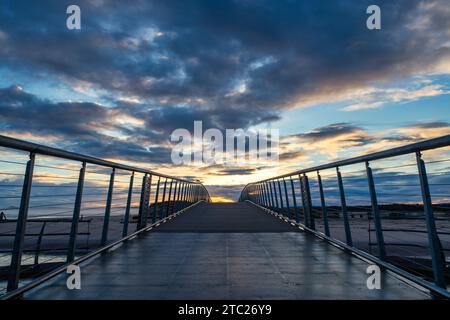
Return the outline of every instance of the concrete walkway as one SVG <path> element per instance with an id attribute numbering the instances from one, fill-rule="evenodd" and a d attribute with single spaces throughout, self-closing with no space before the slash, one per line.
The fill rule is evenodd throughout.
<path id="1" fill-rule="evenodd" d="M 265 213 L 248 203 L 216 204 L 204 203 L 113 251 L 81 265 L 82 277 L 82 289 L 69 291 L 66 287 L 66 275 L 59 276 L 51 282 L 28 293 L 25 299 L 428 299 L 427 295 L 390 275 L 382 272 L 382 290 L 369 290 L 366 286 L 368 264 L 300 230 Z"/>

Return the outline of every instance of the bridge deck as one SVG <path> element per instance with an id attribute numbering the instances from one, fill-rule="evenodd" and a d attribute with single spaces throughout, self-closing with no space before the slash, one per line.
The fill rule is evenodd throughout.
<path id="1" fill-rule="evenodd" d="M 114 251 L 101 256 L 81 265 L 81 290 L 68 290 L 65 285 L 66 275 L 59 276 L 46 285 L 27 294 L 24 298 L 33 299 L 426 299 L 428 296 L 391 275 L 382 272 L 382 290 L 368 290 L 366 286 L 366 273 L 367 263 L 340 250 L 288 224 L 278 220 L 247 203 L 219 204 L 208 204 L 204 203 L 138 238 L 128 242 Z"/>

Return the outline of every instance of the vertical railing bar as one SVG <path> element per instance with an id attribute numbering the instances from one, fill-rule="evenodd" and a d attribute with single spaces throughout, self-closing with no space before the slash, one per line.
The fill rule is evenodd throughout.
<path id="1" fill-rule="evenodd" d="M 167 181 L 168 179 L 166 178 L 164 183 L 163 192 L 162 200 L 161 204 L 160 213 L 160 219 L 163 219 L 164 217 L 165 201 L 166 192 L 167 186 Z"/>
<path id="2" fill-rule="evenodd" d="M 47 221 L 44 221 L 41 228 L 38 238 L 36 246 L 34 262 L 34 265 L 38 265 L 39 263 L 39 258 L 41 249 L 42 239 L 43 238 L 46 226 Z"/>
<path id="3" fill-rule="evenodd" d="M 281 185 L 280 180 L 277 180 L 278 188 L 280 199 L 280 203 L 281 207 L 280 210 L 283 216 L 284 208 L 283 198 L 282 196 Z"/>
<path id="4" fill-rule="evenodd" d="M 169 215 L 170 209 L 171 198 L 172 194 L 173 180 L 174 179 L 171 179 L 169 187 L 169 191 L 167 203 L 166 213 L 166 217 L 170 216 Z"/>
<path id="5" fill-rule="evenodd" d="M 285 193 L 286 200 L 287 214 L 289 219 L 292 219 L 292 212 L 291 214 L 289 199 L 287 189 L 286 180 L 283 178 L 284 189 Z"/>
<path id="6" fill-rule="evenodd" d="M 300 220 L 299 217 L 297 205 L 295 190 L 294 183 L 292 177 L 292 175 L 290 178 L 292 193 L 294 209 L 295 217 L 296 222 L 299 223 Z"/>
<path id="7" fill-rule="evenodd" d="M 330 235 L 329 223 L 328 218 L 328 213 L 326 205 L 325 197 L 323 187 L 321 176 L 319 171 L 317 171 L 317 175 L 319 191 L 321 201 L 322 215 L 324 226 L 325 235 L 329 237 Z"/>
<path id="8" fill-rule="evenodd" d="M 186 207 L 187 199 L 187 194 L 189 185 L 187 182 L 185 186 L 183 193 L 184 192 L 182 199 L 183 199 L 182 202 L 182 208 L 184 209 Z"/>
<path id="9" fill-rule="evenodd" d="M 150 216 L 150 210 L 151 204 L 150 200 L 151 196 L 151 188 L 152 184 L 153 174 L 149 174 L 148 178 L 147 179 L 146 191 L 145 206 L 145 214 L 143 217 L 143 227 L 146 227 L 147 225 L 147 221 Z"/>
<path id="10" fill-rule="evenodd" d="M 185 207 L 189 205 L 189 199 L 190 187 L 190 183 L 188 183 L 186 187 L 185 196 Z"/>
<path id="11" fill-rule="evenodd" d="M 148 174 L 145 174 L 142 179 L 141 190 L 140 201 L 137 221 L 136 230 L 141 230 L 144 226 L 144 217 L 146 213 L 146 209 L 147 191 L 148 178 Z"/>
<path id="12" fill-rule="evenodd" d="M 256 204 L 257 202 L 260 206 L 261 204 L 261 191 L 259 189 L 259 184 L 257 184 L 255 185 L 256 189 Z"/>
<path id="13" fill-rule="evenodd" d="M 264 189 L 265 201 L 265 205 L 268 209 L 270 206 L 269 199 L 269 195 L 267 190 L 267 186 L 266 183 L 262 183 L 263 191 Z"/>
<path id="14" fill-rule="evenodd" d="M 177 207 L 176 211 L 178 211 L 183 208 L 183 204 L 182 200 L 184 195 L 184 191 L 186 183 L 184 182 L 182 182 L 180 191 L 178 197 L 177 203 Z"/>
<path id="15" fill-rule="evenodd" d="M 416 158 L 418 169 L 422 195 L 424 210 L 426 224 L 432 262 L 432 266 L 435 283 L 442 288 L 446 288 L 445 269 L 446 269 L 445 265 L 446 263 L 444 254 L 442 248 L 441 242 L 437 233 L 434 214 L 433 212 L 432 203 L 427 176 L 425 163 L 423 160 L 420 152 L 416 152 Z"/>
<path id="16" fill-rule="evenodd" d="M 69 243 L 67 255 L 67 262 L 72 262 L 75 257 L 76 245 L 78 229 L 81 207 L 84 184 L 86 168 L 86 162 L 83 162 L 79 174 L 78 182 L 75 201 L 70 233 L 69 239 Z"/>
<path id="17" fill-rule="evenodd" d="M 274 197 L 276 201 L 276 206 L 278 212 L 279 206 L 278 197 L 276 189 L 276 185 L 274 180 L 272 180 L 272 182 L 274 193 Z"/>
<path id="18" fill-rule="evenodd" d="M 102 234 L 101 242 L 101 246 L 105 246 L 107 242 L 108 236 L 111 207 L 113 194 L 113 190 L 115 175 L 115 168 L 112 168 L 112 172 L 110 176 L 110 180 L 109 185 L 107 199 L 104 218 Z"/>
<path id="19" fill-rule="evenodd" d="M 379 208 L 378 205 L 377 197 L 373 175 L 369 162 L 366 162 L 366 173 L 367 177 L 370 196 L 373 216 L 375 226 L 379 255 L 382 260 L 386 260 L 386 255 L 384 239 Z"/>
<path id="20" fill-rule="evenodd" d="M 161 177 L 158 176 L 157 188 L 156 190 L 155 197 L 154 206 L 153 210 L 152 223 L 155 223 L 157 219 L 158 207 L 158 200 L 159 196 L 160 184 Z"/>
<path id="21" fill-rule="evenodd" d="M 313 213 L 312 201 L 309 183 L 309 179 L 307 175 L 303 173 L 303 177 L 299 175 L 300 188 L 301 187 L 302 202 L 304 214 L 304 218 L 305 224 L 306 226 L 311 228 L 311 229 L 315 230 L 315 225 Z"/>
<path id="22" fill-rule="evenodd" d="M 302 203 L 303 217 L 303 221 L 305 225 L 305 226 L 309 227 L 309 219 L 307 210 L 308 210 L 306 206 L 305 205 L 305 195 L 304 187 L 302 179 L 302 177 L 300 174 L 298 175 L 300 190 Z"/>
<path id="23" fill-rule="evenodd" d="M 194 190 L 194 203 L 198 201 L 198 189 L 199 191 L 198 185 L 195 185 Z"/>
<path id="24" fill-rule="evenodd" d="M 173 196 L 173 200 L 171 206 L 170 214 L 171 216 L 174 212 L 176 204 L 177 193 L 178 191 L 178 185 L 179 183 L 176 179 L 175 183 Z"/>
<path id="25" fill-rule="evenodd" d="M 16 230 L 10 266 L 8 279 L 7 292 L 17 288 L 19 283 L 22 257 L 28 212 L 33 177 L 35 158 L 35 154 L 30 152 L 30 159 L 27 163 L 25 173 L 22 190 L 21 199 L 16 225 Z"/>
<path id="26" fill-rule="evenodd" d="M 341 210 L 343 217 L 344 226 L 345 230 L 346 238 L 347 245 L 352 246 L 353 246 L 353 244 L 350 226 L 348 216 L 347 206 L 346 203 L 345 192 L 343 184 L 341 172 L 339 171 L 339 167 L 336 167 L 337 176 L 338 180 L 338 184 L 340 196 L 341 206 Z"/>
<path id="27" fill-rule="evenodd" d="M 132 200 L 133 190 L 134 178 L 135 172 L 133 171 L 130 177 L 128 193 L 126 207 L 124 216 L 123 225 L 122 237 L 123 237 L 127 236 L 128 232 L 129 218 Z"/>
<path id="28" fill-rule="evenodd" d="M 271 205 L 273 209 L 274 207 L 275 209 L 275 203 L 273 191 L 272 185 L 269 180 L 267 183 L 269 187 L 270 191 L 271 203 L 273 204 Z"/>

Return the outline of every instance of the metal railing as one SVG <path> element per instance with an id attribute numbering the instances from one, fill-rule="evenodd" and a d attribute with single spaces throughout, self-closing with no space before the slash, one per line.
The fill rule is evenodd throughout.
<path id="1" fill-rule="evenodd" d="M 50 274 L 65 265 L 83 259 L 123 241 L 160 222 L 168 219 L 189 207 L 201 201 L 210 201 L 210 197 L 206 188 L 198 182 L 179 178 L 136 167 L 121 164 L 7 137 L 0 135 L 0 295 L 13 291 L 35 279 Z M 129 231 L 134 223 L 134 231 Z"/>
<path id="2" fill-rule="evenodd" d="M 292 172 L 246 185 L 241 193 L 239 201 L 250 201 L 323 238 L 342 246 L 347 250 L 360 252 L 396 272 L 436 293 L 449 297 L 448 285 L 450 276 L 450 264 L 448 254 L 450 250 L 450 158 L 450 134 L 441 137 L 383 151 Z"/>

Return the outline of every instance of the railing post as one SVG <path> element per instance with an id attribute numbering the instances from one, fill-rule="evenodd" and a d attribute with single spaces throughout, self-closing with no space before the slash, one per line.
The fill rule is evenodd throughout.
<path id="1" fill-rule="evenodd" d="M 346 237 L 346 241 L 347 245 L 352 246 L 354 246 L 353 245 L 350 226 L 348 216 L 346 201 L 344 188 L 342 178 L 341 172 L 339 171 L 339 167 L 336 167 L 338 183 L 341 205 L 341 212 L 342 212 L 345 231 Z"/>
<path id="2" fill-rule="evenodd" d="M 123 227 L 122 237 L 123 237 L 127 236 L 128 232 L 129 218 L 131 205 L 133 192 L 134 176 L 135 175 L 134 171 L 133 171 L 130 177 L 130 179 L 128 193 L 126 206 L 124 218 Z"/>
<path id="3" fill-rule="evenodd" d="M 269 180 L 267 183 L 269 187 L 270 190 L 271 204 L 272 202 L 271 207 L 274 208 L 275 206 L 275 202 L 273 192 L 272 185 Z"/>
<path id="4" fill-rule="evenodd" d="M 189 185 L 189 183 L 186 183 L 184 190 L 183 199 L 183 203 L 182 208 L 184 209 L 187 205 L 187 200 Z"/>
<path id="5" fill-rule="evenodd" d="M 259 205 L 263 205 L 263 198 L 261 190 L 261 185 L 259 184 L 257 185 L 258 195 L 258 199 Z"/>
<path id="6" fill-rule="evenodd" d="M 13 290 L 17 288 L 19 283 L 22 256 L 25 237 L 26 224 L 27 220 L 31 189 L 32 185 L 35 157 L 35 153 L 30 153 L 30 159 L 27 163 L 25 173 L 22 190 L 21 199 L 16 225 L 16 230 L 12 254 L 8 280 L 7 291 Z"/>
<path id="7" fill-rule="evenodd" d="M 157 219 L 158 206 L 158 202 L 160 186 L 160 182 L 161 178 L 159 176 L 158 178 L 157 187 L 155 197 L 154 206 L 153 210 L 152 223 L 155 223 Z"/>
<path id="8" fill-rule="evenodd" d="M 36 246 L 35 256 L 34 261 L 34 265 L 38 265 L 39 263 L 39 257 L 41 249 L 42 239 L 43 238 L 46 226 L 47 221 L 44 221 L 39 234 Z"/>
<path id="9" fill-rule="evenodd" d="M 268 207 L 267 192 L 266 194 L 265 185 L 262 181 L 262 183 L 260 183 L 260 186 L 262 195 L 263 205 L 264 207 Z"/>
<path id="10" fill-rule="evenodd" d="M 292 212 L 291 214 L 289 199 L 287 189 L 286 180 L 283 178 L 284 189 L 285 193 L 286 200 L 286 204 L 288 216 L 289 219 L 292 219 Z"/>
<path id="11" fill-rule="evenodd" d="M 109 223 L 111 208 L 113 194 L 113 190 L 115 175 L 115 168 L 112 168 L 112 172 L 110 176 L 110 180 L 109 185 L 107 199 L 104 218 L 104 219 L 101 242 L 101 246 L 105 246 L 107 244 L 109 225 Z"/>
<path id="12" fill-rule="evenodd" d="M 290 177 L 291 186 L 292 192 L 293 201 L 295 217 L 296 222 L 299 223 L 300 219 L 299 218 L 297 204 L 295 191 L 294 184 L 292 177 Z"/>
<path id="13" fill-rule="evenodd" d="M 445 258 L 440 240 L 436 228 L 435 219 L 432 206 L 432 202 L 429 187 L 425 163 L 421 157 L 421 153 L 416 151 L 416 159 L 417 163 L 424 209 L 428 237 L 434 278 L 436 285 L 446 289 L 445 268 Z"/>
<path id="14" fill-rule="evenodd" d="M 379 255 L 382 260 L 386 260 L 386 255 L 385 246 L 382 227 L 380 213 L 378 205 L 377 196 L 373 176 L 372 170 L 368 162 L 366 162 L 366 175 L 367 175 L 369 191 L 371 200 L 372 211 L 375 227 L 376 232 Z"/>
<path id="15" fill-rule="evenodd" d="M 265 182 L 263 182 L 262 185 L 263 190 L 265 199 L 265 206 L 268 208 L 270 205 L 269 194 L 267 190 L 267 186 Z"/>
<path id="16" fill-rule="evenodd" d="M 76 248 L 76 244 L 80 214 L 82 199 L 83 190 L 85 177 L 86 166 L 86 162 L 83 162 L 79 174 L 77 189 L 75 201 L 72 221 L 71 226 L 67 256 L 67 262 L 71 262 L 74 260 Z"/>
<path id="17" fill-rule="evenodd" d="M 199 186 L 197 185 L 195 185 L 195 190 L 194 203 L 198 202 L 199 194 Z"/>
<path id="18" fill-rule="evenodd" d="M 189 182 L 186 186 L 185 195 L 184 194 L 185 201 L 184 199 L 185 203 L 184 207 L 187 207 L 189 204 L 189 196 L 190 188 L 190 184 Z"/>
<path id="19" fill-rule="evenodd" d="M 284 210 L 284 206 L 282 194 L 281 188 L 281 184 L 279 180 L 277 180 L 279 194 L 280 198 L 280 203 L 281 207 L 280 209 L 283 216 L 284 214 L 283 215 Z"/>
<path id="20" fill-rule="evenodd" d="M 181 185 L 177 200 L 177 203 L 176 212 L 180 210 L 181 207 L 182 209 L 182 200 L 184 193 L 185 186 L 185 182 L 181 182 Z"/>
<path id="21" fill-rule="evenodd" d="M 309 180 L 305 173 L 303 176 L 299 176 L 302 197 L 302 201 L 304 212 L 304 217 L 305 225 L 310 228 L 314 230 L 315 230 L 315 224 L 313 214 L 312 202 L 309 184 Z"/>
<path id="22" fill-rule="evenodd" d="M 317 171 L 317 175 L 319 190 L 321 203 L 322 215 L 324 226 L 325 235 L 329 237 L 330 236 L 330 232 L 328 218 L 328 214 L 326 206 L 325 197 L 322 182 L 321 176 L 319 172 L 320 171 Z"/>
<path id="23" fill-rule="evenodd" d="M 172 193 L 173 180 L 172 178 L 169 186 L 169 191 L 167 203 L 166 213 L 166 217 L 170 216 L 169 215 L 170 209 L 170 205 Z"/>
<path id="24" fill-rule="evenodd" d="M 167 182 L 168 179 L 166 178 L 164 183 L 163 192 L 162 200 L 161 204 L 160 215 L 160 219 L 163 219 L 164 217 L 165 201 L 166 194 Z"/>
<path id="25" fill-rule="evenodd" d="M 146 174 L 145 174 L 143 178 L 141 190 L 141 194 L 140 205 L 139 209 L 137 226 L 136 230 L 139 230 L 146 227 L 147 223 L 147 219 L 149 214 L 150 196 L 151 186 L 152 175 Z"/>
<path id="26" fill-rule="evenodd" d="M 178 187 L 179 182 L 177 181 L 175 181 L 174 191 L 173 196 L 173 200 L 171 204 L 171 208 L 169 213 L 171 216 L 174 212 L 174 211 L 176 204 L 176 199 L 178 190 L 176 189 L 180 189 Z"/>
<path id="27" fill-rule="evenodd" d="M 273 179 L 272 183 L 274 192 L 274 197 L 276 201 L 276 208 L 279 209 L 278 197 L 277 194 L 275 181 Z"/>

